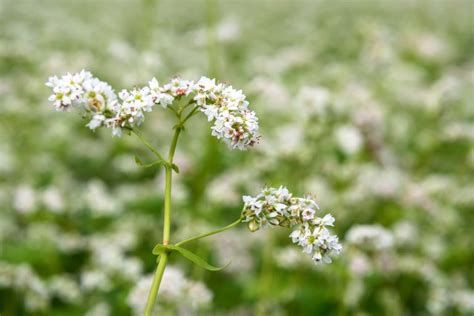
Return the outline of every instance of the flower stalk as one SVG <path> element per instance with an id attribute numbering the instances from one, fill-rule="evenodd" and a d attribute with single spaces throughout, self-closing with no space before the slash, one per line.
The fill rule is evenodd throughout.
<path id="1" fill-rule="evenodd" d="M 178 112 L 179 125 L 175 129 L 172 141 L 169 150 L 167 163 L 165 166 L 165 185 L 164 208 L 164 217 L 163 240 L 163 245 L 168 245 L 170 240 L 171 218 L 171 202 L 173 161 L 176 148 L 180 134 L 183 128 L 181 118 L 181 114 Z M 163 275 L 167 264 L 168 254 L 165 252 L 159 256 L 159 262 L 155 273 L 151 289 L 150 290 L 145 311 L 145 316 L 151 316 Z"/>
<path id="2" fill-rule="evenodd" d="M 242 217 L 230 224 L 222 228 L 209 232 L 205 233 L 186 239 L 175 244 L 177 246 L 181 246 L 187 243 L 194 241 L 213 235 L 217 234 L 230 229 L 236 226 L 242 222 L 243 218 Z"/>

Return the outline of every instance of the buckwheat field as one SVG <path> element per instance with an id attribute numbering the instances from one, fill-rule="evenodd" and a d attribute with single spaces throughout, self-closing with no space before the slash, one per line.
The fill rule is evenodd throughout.
<path id="1" fill-rule="evenodd" d="M 474 1 L 455 1 L 181 0 L 108 0 L 66 1 L 0 0 L 0 316 L 73 316 L 177 316 L 448 315 L 474 315 Z"/>

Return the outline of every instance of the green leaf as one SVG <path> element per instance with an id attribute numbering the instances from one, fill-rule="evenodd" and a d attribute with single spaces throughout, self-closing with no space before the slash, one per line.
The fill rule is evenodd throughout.
<path id="1" fill-rule="evenodd" d="M 194 253 L 188 250 L 178 246 L 157 244 L 153 250 L 153 254 L 157 255 L 161 255 L 165 252 L 170 252 L 174 251 L 179 253 L 184 257 L 200 267 L 210 271 L 219 271 L 227 267 L 229 264 L 222 267 L 217 267 L 213 266 L 205 261 L 205 260 Z"/>
<path id="2" fill-rule="evenodd" d="M 143 166 L 143 163 L 139 157 L 135 155 L 135 161 L 138 166 Z"/>
<path id="3" fill-rule="evenodd" d="M 179 168 L 176 164 L 172 164 L 172 169 L 177 173 L 181 172 L 180 171 Z"/>
<path id="4" fill-rule="evenodd" d="M 142 160 L 137 156 L 135 156 L 135 161 L 138 166 L 144 168 L 148 168 L 157 165 L 166 165 L 166 162 L 162 160 L 157 160 L 153 162 L 146 164 L 144 164 Z M 177 172 L 178 174 L 179 170 L 179 168 Z M 176 167 L 177 169 L 177 166 Z"/>

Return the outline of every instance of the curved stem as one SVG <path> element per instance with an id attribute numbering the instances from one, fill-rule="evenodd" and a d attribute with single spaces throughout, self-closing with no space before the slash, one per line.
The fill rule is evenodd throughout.
<path id="1" fill-rule="evenodd" d="M 243 219 L 241 218 L 239 218 L 239 219 L 232 223 L 222 228 L 206 233 L 201 234 L 184 240 L 179 242 L 174 245 L 176 246 L 180 246 L 187 243 L 204 238 L 227 230 L 236 226 L 241 223 Z"/>
<path id="2" fill-rule="evenodd" d="M 181 124 L 183 124 L 190 118 L 194 115 L 199 107 L 200 106 L 195 106 L 182 121 Z"/>
<path id="3" fill-rule="evenodd" d="M 162 156 L 141 134 L 137 129 L 131 129 L 131 130 L 140 140 L 156 157 L 162 161 L 166 162 L 166 161 Z"/>

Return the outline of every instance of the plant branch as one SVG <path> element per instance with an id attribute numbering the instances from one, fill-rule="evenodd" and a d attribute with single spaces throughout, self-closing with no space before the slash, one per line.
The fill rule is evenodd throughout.
<path id="1" fill-rule="evenodd" d="M 204 238 L 209 236 L 214 235 L 232 228 L 236 226 L 242 222 L 243 218 L 242 217 L 230 224 L 222 228 L 206 233 L 201 234 L 184 240 L 179 242 L 174 245 L 176 246 L 180 246 L 187 243 Z"/>
<path id="2" fill-rule="evenodd" d="M 157 158 L 165 163 L 165 167 L 167 164 L 167 162 L 166 161 L 160 153 L 149 143 L 137 129 L 134 128 L 130 130 L 140 139 L 140 140 Z"/>
<path id="3" fill-rule="evenodd" d="M 195 106 L 187 115 L 181 122 L 181 125 L 185 125 L 183 124 L 194 115 L 199 107 L 200 106 Z"/>

